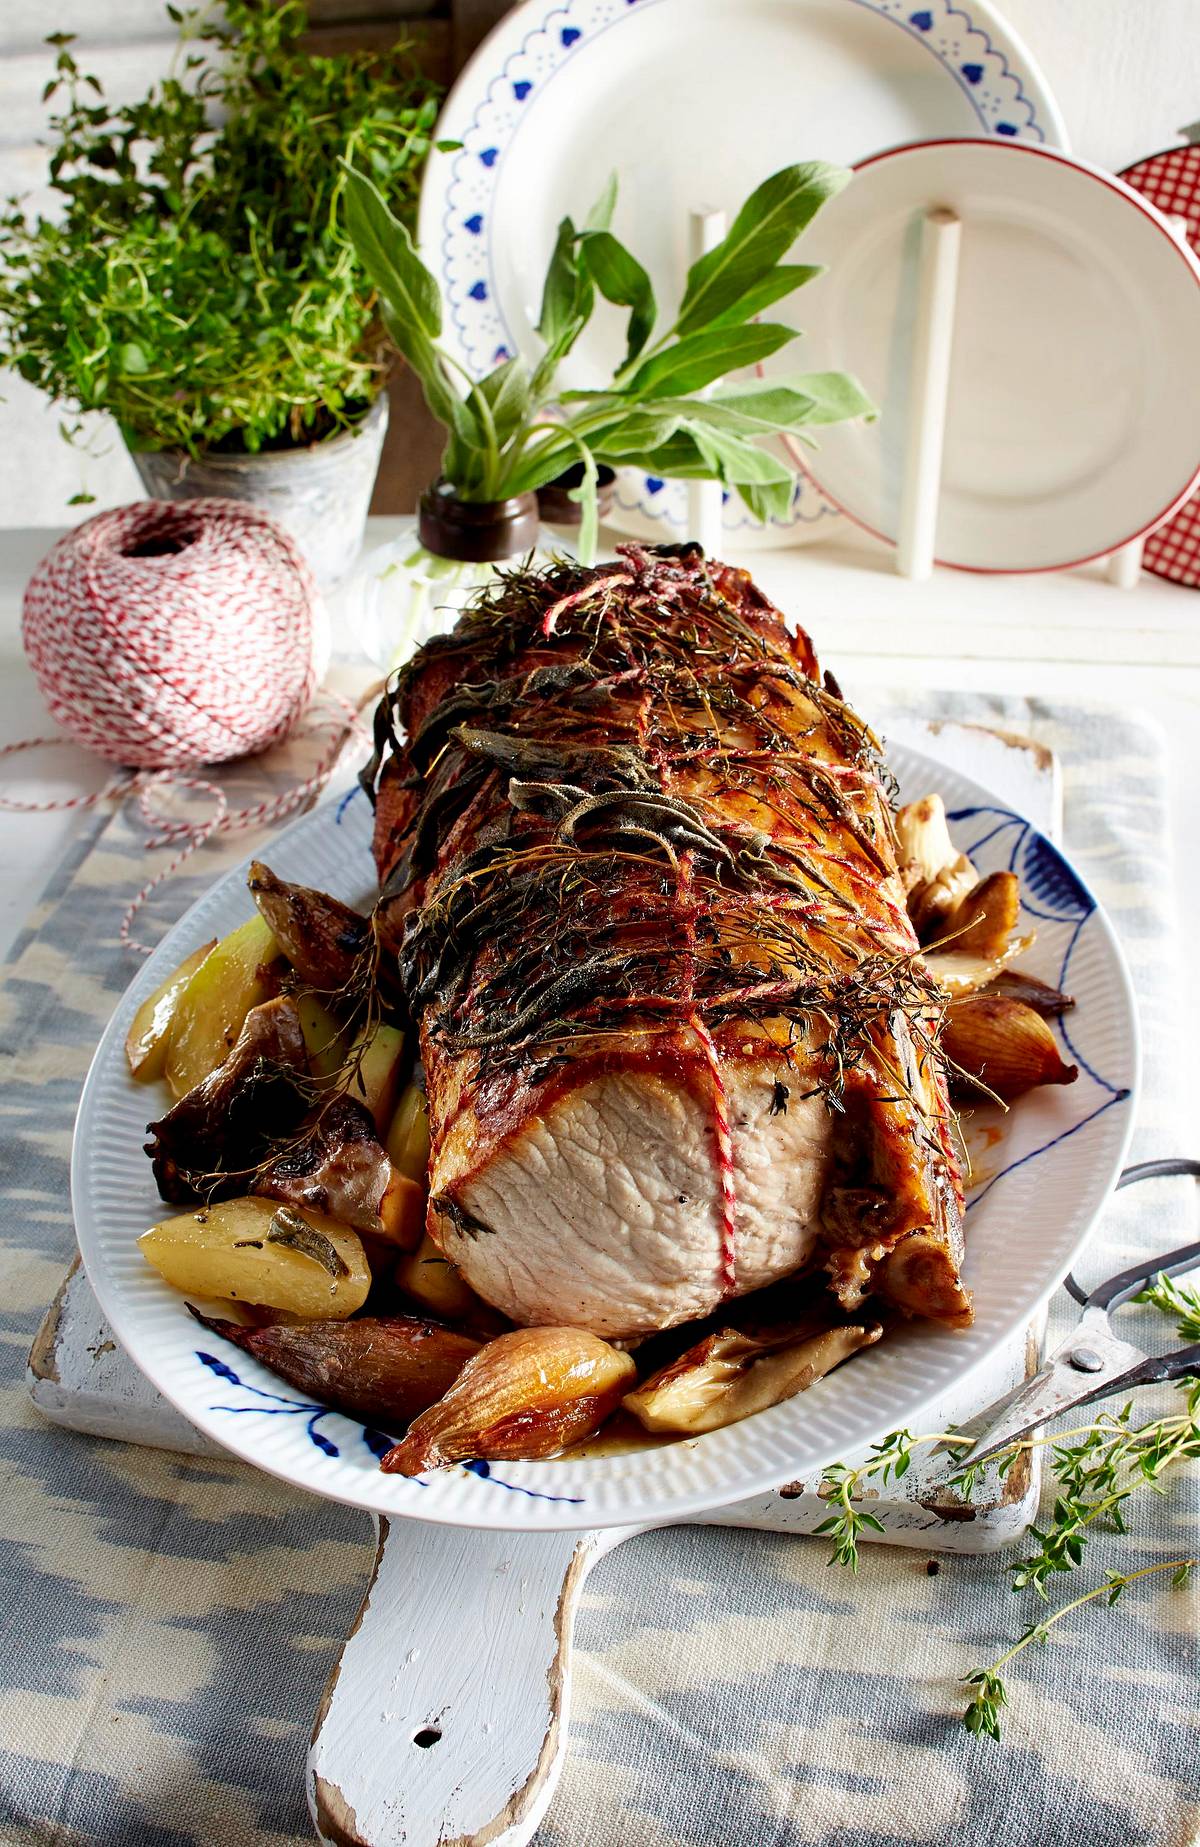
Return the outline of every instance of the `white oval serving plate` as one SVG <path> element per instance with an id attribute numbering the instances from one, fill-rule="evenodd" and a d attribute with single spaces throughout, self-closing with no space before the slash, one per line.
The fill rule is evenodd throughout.
<path id="1" fill-rule="evenodd" d="M 659 1448 L 605 1457 L 458 1467 L 415 1480 L 380 1473 L 377 1457 L 387 1438 L 302 1397 L 248 1356 L 199 1329 L 179 1296 L 141 1258 L 136 1238 L 164 1214 L 143 1149 L 145 1123 L 165 1107 L 166 1090 L 132 1082 L 123 1055 L 123 1040 L 137 1005 L 188 951 L 242 921 L 250 910 L 242 868 L 226 876 L 172 929 L 125 994 L 96 1052 L 80 1103 L 73 1150 L 72 1191 L 79 1245 L 91 1283 L 111 1326 L 136 1364 L 199 1428 L 243 1458 L 299 1486 L 380 1513 L 466 1526 L 524 1529 L 578 1528 L 677 1520 L 816 1471 L 902 1426 L 921 1430 L 923 1411 L 1022 1329 L 1070 1265 L 1120 1173 L 1131 1125 L 1139 1059 L 1135 1004 L 1121 953 L 1106 918 L 1060 853 L 1033 828 L 970 780 L 904 747 L 890 755 L 905 800 L 936 789 L 944 796 L 957 841 L 984 871 L 1012 866 L 1020 875 L 1025 921 L 1037 927 L 1038 943 L 1021 965 L 1075 993 L 1078 1005 L 1064 1026 L 1068 1054 L 1082 1069 L 1075 1085 L 1033 1093 L 1012 1110 L 969 1204 L 966 1275 L 975 1297 L 976 1324 L 964 1333 L 911 1322 L 797 1398 L 727 1429 Z M 351 902 L 370 902 L 370 817 L 364 797 L 329 803 L 284 830 L 264 854 L 279 876 L 323 887 Z"/>
<path id="2" fill-rule="evenodd" d="M 1153 205 L 1113 175 L 1056 151 L 992 138 L 931 142 L 893 149 L 861 162 L 850 185 L 820 213 L 820 255 L 830 270 L 792 305 L 823 365 L 855 372 L 881 409 L 877 422 L 826 427 L 804 463 L 825 492 L 855 521 L 890 542 L 897 536 L 907 427 L 907 387 L 921 217 L 930 207 L 949 207 L 963 222 L 936 547 L 937 562 L 981 572 L 1061 569 L 1104 555 L 1153 529 L 1187 498 L 1200 475 L 1200 264 Z"/>
<path id="3" fill-rule="evenodd" d="M 580 222 L 613 169 L 623 188 L 614 228 L 649 268 L 660 305 L 677 302 L 688 264 L 688 212 L 701 207 L 734 210 L 760 181 L 791 162 L 814 158 L 849 164 L 897 142 L 943 135 L 982 135 L 1066 146 L 1066 126 L 1032 57 L 987 0 L 527 0 L 503 17 L 458 78 L 443 111 L 437 135 L 462 147 L 430 154 L 421 191 L 421 251 L 441 284 L 447 315 L 442 338 L 477 377 L 513 351 L 537 352 L 532 332 L 557 224 L 566 212 Z M 686 536 L 686 485 L 622 469 L 609 526 L 640 537 Z M 837 513 L 809 479 L 800 481 L 789 515 L 763 528 L 736 497 L 725 501 L 724 530 L 738 532 L 740 547 L 785 544 L 827 532 Z M 601 306 L 562 371 L 565 384 L 596 385 L 608 377 L 621 349 L 620 315 Z M 812 341 L 793 353 L 792 366 L 814 371 L 830 364 Z M 824 261 L 819 218 L 805 244 L 806 260 Z M 806 325 L 807 289 L 792 304 L 800 325 Z"/>

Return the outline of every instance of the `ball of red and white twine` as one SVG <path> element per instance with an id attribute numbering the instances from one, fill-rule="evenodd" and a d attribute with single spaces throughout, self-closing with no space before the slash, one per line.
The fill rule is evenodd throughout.
<path id="1" fill-rule="evenodd" d="M 37 568 L 25 592 L 22 632 L 26 653 L 53 717 L 75 741 L 126 771 L 97 793 L 60 802 L 28 803 L 0 797 L 3 807 L 31 812 L 90 806 L 135 795 L 152 846 L 178 845 L 182 850 L 135 898 L 121 923 L 121 941 L 149 953 L 129 936 L 131 921 L 147 896 L 214 833 L 274 821 L 295 810 L 322 787 L 356 724 L 355 708 L 334 694 L 322 694 L 314 705 L 314 622 L 320 603 L 311 573 L 296 543 L 264 511 L 237 501 L 210 499 L 175 503 L 146 501 L 95 516 L 59 540 Z M 290 736 L 306 713 L 310 724 L 332 733 L 312 774 L 267 800 L 231 812 L 222 787 L 196 773 L 202 767 L 262 752 Z M 200 821 L 168 816 L 153 807 L 152 791 L 163 784 L 211 797 L 212 811 Z M 0 755 L 59 741 L 37 739 L 0 748 Z"/>

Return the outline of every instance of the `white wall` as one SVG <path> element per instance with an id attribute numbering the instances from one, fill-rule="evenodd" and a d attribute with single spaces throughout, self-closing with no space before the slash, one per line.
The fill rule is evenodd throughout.
<path id="1" fill-rule="evenodd" d="M 1200 116 L 1200 0 L 1003 0 L 1002 9 L 1040 64 L 1068 122 L 1074 152 L 1115 170 L 1175 142 L 1179 128 Z M 161 0 L 0 0 L 0 194 L 38 186 L 44 158 L 35 145 L 42 113 L 38 100 L 51 62 L 40 40 L 51 29 L 75 30 L 115 96 L 138 93 L 169 58 L 172 40 L 160 33 Z M 99 460 L 81 458 L 57 436 L 58 412 L 12 374 L 0 374 L 0 525 L 56 524 L 138 496 L 137 480 L 119 441 L 101 418 L 93 421 Z M 83 486 L 97 496 L 95 507 L 67 510 L 65 502 Z"/>

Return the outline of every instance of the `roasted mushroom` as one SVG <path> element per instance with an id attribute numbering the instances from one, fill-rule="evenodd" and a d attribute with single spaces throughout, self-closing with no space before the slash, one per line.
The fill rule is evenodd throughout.
<path id="1" fill-rule="evenodd" d="M 425 1216 L 423 1189 L 396 1169 L 380 1143 L 370 1111 L 353 1097 L 341 1096 L 320 1107 L 314 1124 L 261 1170 L 252 1186 L 255 1193 L 327 1214 L 359 1230 L 409 1248 L 420 1242 Z"/>
<path id="2" fill-rule="evenodd" d="M 309 1070 L 304 1037 L 296 1005 L 285 995 L 251 1008 L 230 1055 L 172 1107 L 162 1119 L 147 1126 L 151 1139 L 146 1145 L 162 1198 L 182 1205 L 200 1196 L 210 1200 L 246 1191 L 250 1175 L 279 1140 L 296 1130 L 307 1106 L 304 1089 Z"/>
<path id="3" fill-rule="evenodd" d="M 804 1391 L 854 1352 L 879 1340 L 882 1330 L 878 1324 L 830 1326 L 815 1319 L 756 1337 L 727 1327 L 712 1333 L 625 1397 L 622 1404 L 651 1432 L 698 1434 L 727 1426 Z"/>

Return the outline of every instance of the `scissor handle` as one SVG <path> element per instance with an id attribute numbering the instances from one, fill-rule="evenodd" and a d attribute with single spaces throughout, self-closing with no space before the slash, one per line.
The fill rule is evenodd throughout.
<path id="1" fill-rule="evenodd" d="M 1200 1263 L 1200 1242 L 1178 1249 L 1148 1263 L 1132 1267 L 1110 1278 L 1088 1294 L 1070 1273 L 1064 1280 L 1064 1286 L 1076 1302 L 1083 1306 L 1110 1310 L 1131 1299 L 1157 1274 L 1173 1275 L 1186 1271 Z M 1117 1183 L 1117 1190 L 1157 1177 L 1200 1177 L 1200 1161 L 1176 1156 L 1134 1164 L 1124 1170 Z"/>

